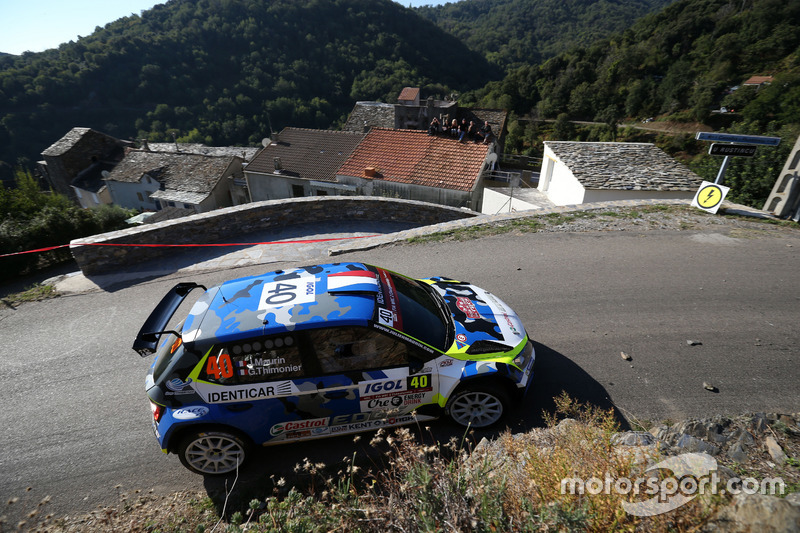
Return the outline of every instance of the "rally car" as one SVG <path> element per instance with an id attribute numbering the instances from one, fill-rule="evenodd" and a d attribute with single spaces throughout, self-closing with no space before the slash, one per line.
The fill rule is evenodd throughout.
<path id="1" fill-rule="evenodd" d="M 164 453 L 177 453 L 185 467 L 202 475 L 225 474 L 237 469 L 257 447 L 397 426 L 446 415 L 466 428 L 495 425 L 531 384 L 535 356 L 533 346 L 518 316 L 495 295 L 468 283 L 438 277 L 416 280 L 385 269 L 361 263 L 339 263 L 303 267 L 233 280 L 209 289 L 193 283 L 178 283 L 157 305 L 137 335 L 133 348 L 143 356 L 157 354 L 146 378 L 146 391 L 151 405 L 153 431 Z M 184 319 L 172 330 L 166 330 L 180 304 L 196 287 L 205 290 Z"/>

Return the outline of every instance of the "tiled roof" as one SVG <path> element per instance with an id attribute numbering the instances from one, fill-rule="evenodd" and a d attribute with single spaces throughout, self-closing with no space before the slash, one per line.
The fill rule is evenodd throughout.
<path id="1" fill-rule="evenodd" d="M 774 80 L 772 76 L 752 76 L 742 84 L 745 85 L 760 85 L 766 83 L 770 83 Z"/>
<path id="2" fill-rule="evenodd" d="M 414 101 L 419 97 L 420 93 L 420 88 L 405 87 L 401 92 L 398 97 L 398 101 Z"/>
<path id="3" fill-rule="evenodd" d="M 480 129 L 485 121 L 489 122 L 495 135 L 499 135 L 503 132 L 507 118 L 508 112 L 504 110 L 496 109 L 466 108 L 460 108 L 457 114 L 458 121 L 465 117 L 467 121 L 474 120 Z"/>
<path id="4" fill-rule="evenodd" d="M 107 181 L 136 182 L 146 173 L 159 182 L 167 189 L 191 193 L 210 194 L 233 160 L 233 156 L 218 157 L 189 154 L 166 153 L 141 151 L 131 151 L 126 156 L 107 177 Z"/>
<path id="5" fill-rule="evenodd" d="M 696 189 L 702 182 L 701 178 L 651 143 L 602 143 L 546 141 L 545 145 L 566 165 L 586 189 L 685 191 Z"/>
<path id="6" fill-rule="evenodd" d="M 104 133 L 85 127 L 74 127 L 70 131 L 57 141 L 43 151 L 41 155 L 55 157 L 63 155 L 79 144 L 81 144 L 81 150 L 87 152 L 94 154 L 107 152 L 117 146 L 132 145 L 129 141 L 122 141 Z"/>
<path id="7" fill-rule="evenodd" d="M 256 147 L 210 147 L 200 143 L 177 143 L 177 147 L 175 143 L 154 143 L 150 142 L 148 145 L 150 150 L 156 152 L 185 153 L 214 156 L 239 156 L 245 161 L 249 161 L 261 149 Z"/>
<path id="8" fill-rule="evenodd" d="M 364 172 L 367 167 L 375 167 L 379 173 L 374 178 L 403 183 L 463 191 L 470 191 L 479 177 L 484 162 L 489 150 L 489 145 L 470 143 L 461 143 L 454 139 L 446 136 L 431 136 L 424 132 L 412 130 L 376 129 L 370 131 L 336 174 L 346 176 L 364 177 Z"/>
<path id="9" fill-rule="evenodd" d="M 342 130 L 361 133 L 365 132 L 365 127 L 372 127 L 393 128 L 395 125 L 395 105 L 377 102 L 372 102 L 364 101 L 356 103 L 348 118 L 348 119 Z"/>
<path id="10" fill-rule="evenodd" d="M 335 181 L 336 172 L 363 138 L 365 134 L 345 131 L 321 130 L 294 128 L 285 128 L 278 136 L 278 142 L 271 143 L 258 153 L 244 169 L 248 172 L 273 174 L 275 170 L 275 158 L 279 156 L 284 174 L 319 181 Z"/>

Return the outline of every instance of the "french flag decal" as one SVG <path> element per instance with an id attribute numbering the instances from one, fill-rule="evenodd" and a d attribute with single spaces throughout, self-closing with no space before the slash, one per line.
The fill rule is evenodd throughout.
<path id="1" fill-rule="evenodd" d="M 342 291 L 353 292 L 378 292 L 379 288 L 377 275 L 372 272 L 364 270 L 350 271 L 332 274 L 328 276 L 328 292 Z"/>

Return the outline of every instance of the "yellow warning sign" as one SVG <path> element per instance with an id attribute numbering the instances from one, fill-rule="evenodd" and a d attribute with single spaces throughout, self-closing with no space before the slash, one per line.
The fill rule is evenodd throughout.
<path id="1" fill-rule="evenodd" d="M 704 181 L 693 200 L 691 205 L 715 214 L 730 189 L 731 188 L 713 183 Z"/>

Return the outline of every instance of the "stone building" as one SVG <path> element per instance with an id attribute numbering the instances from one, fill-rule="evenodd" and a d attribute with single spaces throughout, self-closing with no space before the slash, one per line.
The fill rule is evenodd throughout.
<path id="1" fill-rule="evenodd" d="M 112 168 L 124 157 L 124 148 L 133 146 L 132 142 L 120 140 L 90 128 L 76 126 L 65 135 L 42 152 L 43 160 L 38 162 L 37 170 L 55 192 L 65 195 L 85 207 L 105 203 L 101 198 L 108 198 L 102 180 L 103 172 Z M 73 182 L 77 179 L 78 190 L 73 188 Z"/>
<path id="2" fill-rule="evenodd" d="M 585 142 L 546 141 L 543 162 L 538 187 L 555 206 L 573 205 L 603 201 L 650 199 L 692 199 L 702 182 L 701 178 L 651 143 Z"/>

